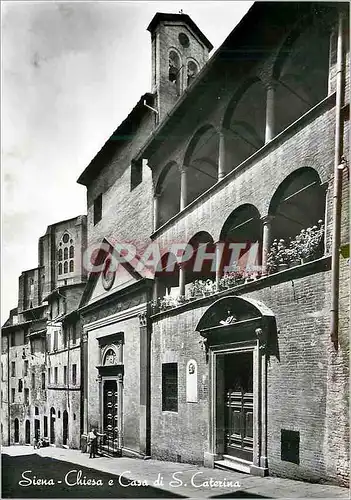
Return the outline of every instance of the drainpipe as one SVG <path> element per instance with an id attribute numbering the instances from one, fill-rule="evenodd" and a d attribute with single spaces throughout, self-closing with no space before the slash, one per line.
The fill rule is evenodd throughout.
<path id="1" fill-rule="evenodd" d="M 10 356 L 9 358 L 10 350 L 9 333 L 7 333 L 7 395 L 8 415 L 8 420 L 7 424 L 8 430 L 8 446 L 10 446 L 10 433 L 11 429 L 10 420 L 10 380 Z"/>
<path id="2" fill-rule="evenodd" d="M 338 26 L 337 59 L 336 90 L 336 106 L 335 110 L 336 116 L 335 134 L 334 169 L 334 180 L 333 203 L 332 225 L 333 231 L 332 237 L 331 268 L 332 273 L 331 284 L 331 339 L 336 350 L 338 346 L 338 331 L 339 309 L 338 305 L 339 299 L 339 270 L 340 254 L 339 254 L 341 226 L 341 179 L 343 165 L 341 164 L 342 148 L 342 118 L 341 114 L 343 87 L 342 89 L 343 78 L 343 13 L 339 11 Z"/>

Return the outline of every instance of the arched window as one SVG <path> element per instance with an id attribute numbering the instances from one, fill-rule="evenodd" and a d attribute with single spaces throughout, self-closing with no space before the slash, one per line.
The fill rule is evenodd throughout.
<path id="1" fill-rule="evenodd" d="M 64 249 L 64 258 L 65 260 L 68 259 L 68 249 L 66 246 Z"/>
<path id="2" fill-rule="evenodd" d="M 72 260 L 70 260 L 69 265 L 69 272 L 74 272 L 74 261 Z"/>
<path id="3" fill-rule="evenodd" d="M 169 54 L 169 81 L 175 84 L 177 91 L 178 95 L 180 92 L 180 79 L 181 67 L 180 58 L 176 51 L 172 50 L 171 50 Z"/>
<path id="4" fill-rule="evenodd" d="M 58 268 L 58 274 L 61 275 L 62 273 L 62 263 L 59 263 Z"/>
<path id="5" fill-rule="evenodd" d="M 72 244 L 69 248 L 69 256 L 70 258 L 74 258 L 74 247 Z"/>
<path id="6" fill-rule="evenodd" d="M 64 274 L 68 273 L 68 263 L 66 260 L 64 263 Z"/>
<path id="7" fill-rule="evenodd" d="M 195 78 L 198 72 L 198 68 L 197 64 L 193 61 L 189 61 L 187 65 L 187 86 L 189 86 Z"/>
<path id="8" fill-rule="evenodd" d="M 62 249 L 61 247 L 58 251 L 58 260 L 61 261 L 63 260 L 63 254 Z"/>

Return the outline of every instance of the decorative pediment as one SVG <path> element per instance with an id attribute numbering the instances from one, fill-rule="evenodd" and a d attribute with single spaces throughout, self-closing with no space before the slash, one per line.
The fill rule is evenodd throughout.
<path id="1" fill-rule="evenodd" d="M 99 301 L 114 293 L 138 282 L 143 278 L 130 263 L 120 261 L 118 253 L 111 243 L 110 244 L 105 238 L 101 244 L 101 250 L 96 252 L 96 258 L 94 264 L 94 270 L 89 275 L 88 281 L 81 300 L 80 308 Z"/>

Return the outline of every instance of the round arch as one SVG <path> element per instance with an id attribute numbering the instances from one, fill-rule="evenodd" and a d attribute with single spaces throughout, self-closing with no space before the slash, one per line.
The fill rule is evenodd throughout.
<path id="1" fill-rule="evenodd" d="M 155 184 L 155 196 L 157 199 L 157 227 L 162 225 L 179 212 L 180 208 L 180 171 L 178 165 L 175 161 L 171 161 L 163 168 Z"/>
<path id="2" fill-rule="evenodd" d="M 321 185 L 320 177 L 317 171 L 310 167 L 302 167 L 294 171 L 283 180 L 274 193 L 270 202 L 268 214 L 272 216 L 272 238 L 286 240 L 296 236 L 299 232 L 317 224 L 320 219 L 324 222 L 326 197 L 325 187 Z"/>
<path id="3" fill-rule="evenodd" d="M 184 165 L 187 169 L 187 203 L 189 204 L 216 183 L 218 178 L 218 161 L 219 135 L 217 130 L 212 124 L 206 124 L 199 128 L 190 140 L 184 156 Z"/>
<path id="4" fill-rule="evenodd" d="M 226 171 L 228 172 L 237 166 L 263 146 L 265 141 L 266 111 L 266 89 L 261 79 L 256 76 L 252 76 L 241 83 L 234 94 L 228 105 L 223 118 L 222 127 L 222 131 L 225 143 L 225 159 Z"/>
<path id="5" fill-rule="evenodd" d="M 275 134 L 279 133 L 328 95 L 329 66 L 329 57 L 331 28 L 325 24 L 320 22 L 316 16 L 311 16 L 299 21 L 288 34 L 281 46 L 274 63 L 272 75 L 276 85 L 275 90 Z"/>
<path id="6" fill-rule="evenodd" d="M 210 254 L 215 255 L 215 246 L 213 238 L 210 233 L 204 231 L 200 231 L 191 237 L 187 244 L 190 245 L 193 251 L 191 258 L 187 260 L 185 264 L 186 276 L 186 285 L 198 279 L 203 280 L 215 278 L 215 272 L 212 268 L 213 259 L 209 258 L 210 259 L 201 258 L 201 256 L 205 257 L 205 254 Z M 202 255 L 198 255 L 200 251 Z"/>

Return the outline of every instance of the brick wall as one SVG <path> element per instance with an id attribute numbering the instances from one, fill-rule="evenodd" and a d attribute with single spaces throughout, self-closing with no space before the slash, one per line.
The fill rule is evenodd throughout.
<path id="1" fill-rule="evenodd" d="M 293 478 L 312 480 L 322 479 L 344 484 L 348 457 L 348 409 L 346 397 L 347 371 L 347 359 L 345 355 L 334 353 L 330 338 L 329 294 L 330 284 L 330 271 L 321 272 L 302 277 L 297 270 L 294 279 L 287 279 L 271 287 L 252 283 L 249 294 L 242 290 L 240 294 L 263 301 L 275 313 L 279 332 L 278 340 L 280 359 L 271 357 L 268 369 L 268 458 L 270 473 Z M 195 332 L 196 325 L 206 308 L 200 307 L 177 314 L 166 313 L 154 322 L 152 340 L 152 453 L 155 458 L 176 460 L 178 454 L 182 461 L 199 462 L 203 461 L 203 451 L 207 449 L 209 412 L 208 405 L 208 367 L 199 345 L 200 335 Z M 161 363 L 170 361 L 178 363 L 179 382 L 178 413 L 161 412 Z M 280 459 L 281 447 L 280 437 L 281 429 L 300 431 L 300 466 Z M 199 403 L 185 403 L 185 374 L 186 362 L 193 357 L 198 363 L 198 379 Z"/>

